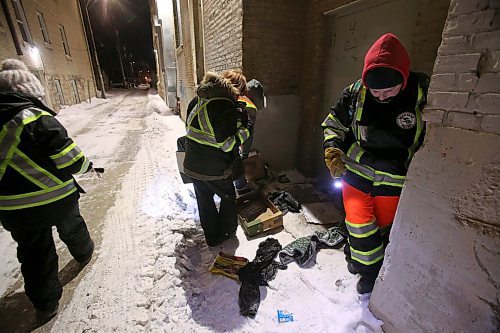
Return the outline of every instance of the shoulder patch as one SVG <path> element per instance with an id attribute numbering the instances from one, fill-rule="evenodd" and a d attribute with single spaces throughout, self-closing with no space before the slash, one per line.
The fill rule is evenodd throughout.
<path id="1" fill-rule="evenodd" d="M 396 121 L 397 124 L 400 128 L 405 129 L 410 129 L 414 127 L 416 123 L 416 117 L 413 113 L 409 112 L 404 112 L 397 116 Z"/>

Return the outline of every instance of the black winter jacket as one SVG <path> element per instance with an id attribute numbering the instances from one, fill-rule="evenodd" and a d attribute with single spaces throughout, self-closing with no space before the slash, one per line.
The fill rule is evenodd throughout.
<path id="1" fill-rule="evenodd" d="M 365 152 L 361 157 L 359 163 L 379 171 L 401 176 L 405 176 L 407 172 L 409 163 L 414 153 L 422 144 L 426 128 L 422 128 L 415 143 L 417 131 L 416 120 L 416 105 L 421 112 L 425 105 L 428 86 L 428 79 L 425 74 L 410 72 L 407 87 L 388 103 L 379 103 L 370 93 L 367 88 L 361 119 L 356 119 L 356 107 L 360 89 L 356 89 L 355 85 L 361 86 L 360 81 L 344 89 L 341 97 L 330 109 L 330 113 L 321 126 L 325 131 L 325 137 L 323 148 L 331 147 L 340 148 L 346 154 L 353 143 L 357 143 Z M 372 185 L 364 178 L 348 170 L 344 180 L 367 193 L 372 190 Z M 388 195 L 397 195 L 401 190 L 395 188 L 389 189 L 381 185 L 382 193 Z M 418 85 L 423 89 L 423 98 L 417 106 Z M 360 132 L 355 134 L 354 128 Z"/>
<path id="2" fill-rule="evenodd" d="M 233 136 L 236 138 L 235 149 L 229 152 L 226 152 L 219 148 L 203 144 L 187 138 L 186 143 L 186 153 L 184 163 L 184 169 L 186 174 L 193 178 L 201 180 L 215 180 L 226 179 L 232 176 L 231 165 L 238 156 L 237 147 L 242 143 L 235 133 L 246 124 L 246 116 L 242 113 L 237 101 L 237 97 L 234 93 L 233 89 L 223 78 L 213 75 L 208 82 L 202 82 L 197 90 L 197 96 L 190 102 L 187 112 L 187 120 L 194 110 L 199 98 L 207 99 L 221 97 L 227 99 L 211 101 L 207 106 L 209 120 L 214 132 L 216 141 L 220 143 Z M 195 128 L 200 129 L 199 121 L 196 116 L 191 125 Z"/>
<path id="3" fill-rule="evenodd" d="M 68 136 L 67 131 L 58 120 L 54 118 L 55 113 L 38 100 L 20 93 L 0 92 L 0 123 L 2 127 L 22 110 L 33 107 L 47 112 L 52 115 L 41 116 L 36 120 L 25 125 L 21 134 L 18 149 L 39 166 L 64 182 L 73 179 L 72 175 L 81 171 L 85 158 L 83 157 L 68 166 L 58 169 L 50 157 L 59 153 L 74 142 Z M 15 220 L 45 220 L 52 216 L 61 215 L 76 203 L 79 195 L 75 192 L 57 201 L 44 205 L 14 210 L 4 211 L 0 210 L 0 219 L 2 223 Z M 38 191 L 41 189 L 8 165 L 0 181 L 0 195 L 14 195 Z M 86 171 L 92 168 L 91 162 Z M 76 182 L 75 186 L 80 189 Z"/>

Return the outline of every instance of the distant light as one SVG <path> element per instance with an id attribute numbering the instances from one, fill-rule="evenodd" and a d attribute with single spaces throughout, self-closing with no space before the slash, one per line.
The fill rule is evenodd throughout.
<path id="1" fill-rule="evenodd" d="M 342 188 L 342 181 L 338 178 L 336 179 L 334 179 L 333 186 L 334 184 L 334 188 L 338 189 Z"/>
<path id="2" fill-rule="evenodd" d="M 39 52 L 38 48 L 34 46 L 34 47 L 31 48 L 31 53 L 32 57 L 36 59 L 37 58 L 39 57 Z"/>
<path id="3" fill-rule="evenodd" d="M 41 57 L 39 50 L 36 46 L 32 46 L 30 50 L 30 57 L 34 65 L 38 68 L 42 68 L 43 66 L 43 65 Z"/>
<path id="4" fill-rule="evenodd" d="M 146 80 L 147 78 L 145 75 L 144 79 Z"/>

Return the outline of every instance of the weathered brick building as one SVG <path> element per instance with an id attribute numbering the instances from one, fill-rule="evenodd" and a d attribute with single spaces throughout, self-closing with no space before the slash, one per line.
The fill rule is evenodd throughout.
<path id="1" fill-rule="evenodd" d="M 257 78 L 264 84 L 269 107 L 258 114 L 254 145 L 274 169 L 298 169 L 306 175 L 327 179 L 323 161 L 321 122 L 344 86 L 360 77 L 365 50 L 384 32 L 393 32 L 402 40 L 410 54 L 413 69 L 432 76 L 428 106 L 424 112 L 428 131 L 424 145 L 414 158 L 398 210 L 383 268 L 371 298 L 370 309 L 384 321 L 385 332 L 493 332 L 499 330 L 499 304 L 498 293 L 500 281 L 498 242 L 500 237 L 500 166 L 500 113 L 500 25 L 498 0 L 279 0 L 269 1 L 247 0 L 172 0 L 175 19 L 177 90 L 184 119 L 187 103 L 194 97 L 196 85 L 206 71 L 241 67 L 248 78 Z"/>
<path id="2" fill-rule="evenodd" d="M 95 83 L 92 72 L 80 11 L 76 0 L 66 1 L 40 0 L 2 0 L 0 18 L 0 59 L 11 58 L 17 58 L 25 62 L 32 73 L 38 77 L 46 89 L 46 104 L 57 112 L 64 105 L 71 105 L 95 96 Z"/>

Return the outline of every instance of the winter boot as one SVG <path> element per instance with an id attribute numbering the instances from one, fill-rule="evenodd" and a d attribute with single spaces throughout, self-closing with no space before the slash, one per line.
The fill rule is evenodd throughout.
<path id="1" fill-rule="evenodd" d="M 94 242 L 91 239 L 92 244 L 91 248 L 86 254 L 74 258 L 82 267 L 88 264 L 92 258 L 93 253 L 95 246 Z"/>
<path id="2" fill-rule="evenodd" d="M 37 312 L 36 311 L 37 320 L 40 321 L 45 322 L 49 320 L 55 316 L 57 314 L 59 305 L 58 302 L 52 302 L 38 308 L 36 308 Z"/>
<path id="3" fill-rule="evenodd" d="M 347 264 L 347 268 L 349 272 L 350 273 L 354 275 L 359 273 L 357 269 L 355 267 L 353 263 L 354 262 L 348 262 Z"/>
<path id="4" fill-rule="evenodd" d="M 357 290 L 358 294 L 362 294 L 371 293 L 375 284 L 376 276 L 363 276 L 363 274 L 357 284 Z"/>

